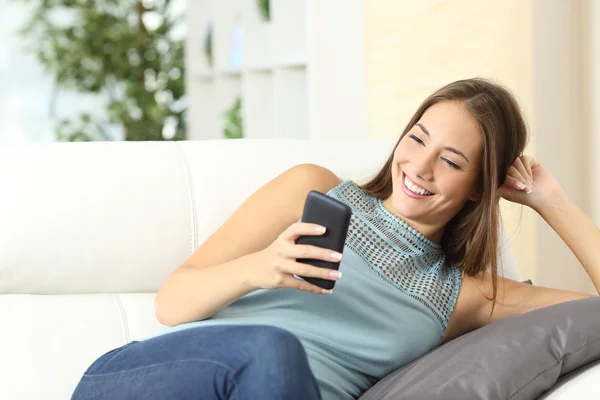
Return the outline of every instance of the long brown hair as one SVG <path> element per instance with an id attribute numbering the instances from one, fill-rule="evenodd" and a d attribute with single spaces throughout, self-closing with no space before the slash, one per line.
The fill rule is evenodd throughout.
<path id="1" fill-rule="evenodd" d="M 498 190 L 503 184 L 509 168 L 524 150 L 527 140 L 527 128 L 519 106 L 513 95 L 503 87 L 480 77 L 453 82 L 443 87 L 431 95 L 423 102 L 407 125 L 382 169 L 369 181 L 360 187 L 370 194 L 383 200 L 392 195 L 392 165 L 395 149 L 406 134 L 419 120 L 428 108 L 441 101 L 456 101 L 462 103 L 479 124 L 483 137 L 483 150 L 481 168 L 475 187 L 480 195 L 477 202 L 468 201 L 462 209 L 447 224 L 441 240 L 441 245 L 449 261 L 455 264 L 467 275 L 475 276 L 489 267 L 492 275 L 493 291 L 492 298 L 493 302 L 492 313 L 496 302 L 498 266 L 497 256 L 498 231 L 500 218 L 499 197 Z"/>

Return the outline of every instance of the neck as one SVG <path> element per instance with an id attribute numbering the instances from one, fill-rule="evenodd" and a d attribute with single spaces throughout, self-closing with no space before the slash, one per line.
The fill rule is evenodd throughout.
<path id="1" fill-rule="evenodd" d="M 420 233 L 432 241 L 436 243 L 440 243 L 444 230 L 445 226 L 441 226 L 420 221 L 409 219 L 399 214 L 395 209 L 392 204 L 392 197 L 390 196 L 389 198 L 382 201 L 382 203 L 387 210 L 414 228 Z"/>

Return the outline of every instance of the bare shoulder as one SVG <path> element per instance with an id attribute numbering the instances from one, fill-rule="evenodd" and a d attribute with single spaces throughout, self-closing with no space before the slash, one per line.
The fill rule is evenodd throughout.
<path id="1" fill-rule="evenodd" d="M 268 185 L 272 185 L 271 190 L 272 196 L 270 196 L 271 201 L 278 202 L 278 197 L 275 193 L 283 193 L 287 194 L 288 202 L 287 204 L 292 208 L 293 218 L 300 219 L 305 199 L 309 191 L 314 190 L 325 193 L 342 183 L 342 179 L 337 176 L 334 172 L 320 165 L 307 163 L 303 163 L 290 168 L 274 179 Z"/>
<path id="2" fill-rule="evenodd" d="M 302 163 L 304 164 L 299 164 L 285 171 L 283 175 L 289 176 L 289 178 L 293 178 L 291 182 L 286 179 L 281 180 L 283 184 L 291 183 L 292 184 L 297 185 L 300 190 L 311 188 L 310 190 L 316 190 L 326 192 L 343 182 L 342 179 L 337 176 L 334 172 L 320 165 L 308 163 Z"/>
<path id="3" fill-rule="evenodd" d="M 343 181 L 331 171 L 319 165 L 306 163 L 297 165 L 286 170 L 263 185 L 244 201 L 222 225 L 181 265 L 202 268 L 226 262 L 263 249 L 271 243 L 286 229 L 301 218 L 306 197 L 311 190 L 319 191 L 325 193 Z"/>

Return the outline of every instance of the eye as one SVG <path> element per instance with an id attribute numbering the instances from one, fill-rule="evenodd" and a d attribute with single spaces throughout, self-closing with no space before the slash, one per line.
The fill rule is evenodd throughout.
<path id="1" fill-rule="evenodd" d="M 447 159 L 443 159 L 445 162 L 453 168 L 457 170 L 460 170 L 460 166 L 459 166 L 451 161 Z"/>
<path id="2" fill-rule="evenodd" d="M 417 137 L 413 135 L 410 135 L 410 139 L 411 138 L 417 142 L 421 144 L 424 144 L 422 140 Z"/>

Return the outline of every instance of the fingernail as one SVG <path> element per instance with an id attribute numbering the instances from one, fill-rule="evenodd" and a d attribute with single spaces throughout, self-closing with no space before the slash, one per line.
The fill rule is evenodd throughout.
<path id="1" fill-rule="evenodd" d="M 528 187 L 526 193 L 528 194 L 532 192 L 532 188 L 530 187 Z"/>
<path id="2" fill-rule="evenodd" d="M 342 275 L 342 273 L 338 271 L 331 271 L 330 274 L 331 277 L 334 278 L 340 279 Z"/>
<path id="3" fill-rule="evenodd" d="M 318 226 L 314 229 L 316 229 L 316 231 L 320 233 L 324 233 L 326 230 L 326 228 L 322 226 Z"/>
<path id="4" fill-rule="evenodd" d="M 522 183 L 519 180 L 518 182 L 517 180 L 516 185 L 519 189 L 525 189 L 526 186 Z"/>
<path id="5" fill-rule="evenodd" d="M 332 290 L 322 289 L 322 293 L 325 294 L 332 294 Z"/>
<path id="6" fill-rule="evenodd" d="M 342 257 L 342 254 L 340 253 L 334 252 L 331 254 L 331 258 L 335 260 L 340 261 Z"/>

